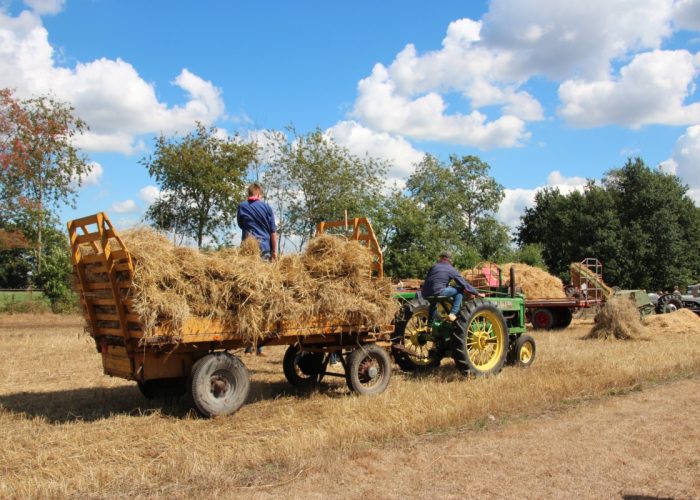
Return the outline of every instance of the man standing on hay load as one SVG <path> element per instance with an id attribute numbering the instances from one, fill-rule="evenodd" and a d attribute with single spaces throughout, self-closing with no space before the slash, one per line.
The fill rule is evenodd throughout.
<path id="1" fill-rule="evenodd" d="M 245 241 L 246 238 L 253 237 L 258 240 L 260 248 L 261 255 L 264 260 L 275 260 L 277 255 L 277 239 L 275 218 L 272 208 L 262 200 L 263 194 L 262 187 L 256 183 L 251 183 L 247 189 L 247 199 L 239 204 L 237 211 L 237 222 L 242 231 L 241 242 Z M 257 347 L 257 355 L 264 355 L 262 351 L 262 347 Z M 252 347 L 246 347 L 245 353 L 252 353 Z"/>
<path id="2" fill-rule="evenodd" d="M 438 262 L 432 266 L 428 272 L 421 288 L 421 294 L 424 298 L 437 296 L 444 297 L 454 297 L 453 304 L 447 319 L 451 322 L 455 321 L 463 300 L 463 295 L 465 292 L 478 297 L 485 296 L 475 289 L 452 265 L 452 254 L 446 250 L 440 253 Z M 432 303 L 429 309 L 429 323 L 432 322 L 437 307 L 437 303 Z M 455 282 L 455 286 L 450 286 L 451 281 Z"/>

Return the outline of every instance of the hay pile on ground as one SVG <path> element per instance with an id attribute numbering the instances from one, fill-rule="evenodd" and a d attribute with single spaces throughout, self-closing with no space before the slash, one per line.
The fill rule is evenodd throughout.
<path id="1" fill-rule="evenodd" d="M 632 340 L 637 339 L 646 331 L 635 302 L 626 296 L 613 296 L 604 304 L 595 316 L 595 322 L 591 330 L 584 338 L 589 339 L 615 339 Z"/>
<path id="2" fill-rule="evenodd" d="M 146 227 L 123 232 L 122 238 L 134 261 L 135 271 L 130 293 L 147 334 L 157 325 L 169 322 L 177 331 L 190 316 L 210 317 L 223 321 L 246 340 L 254 341 L 267 332 L 275 330 L 278 322 L 306 323 L 319 320 L 337 324 L 377 326 L 391 322 L 396 309 L 390 281 L 369 278 L 373 256 L 369 250 L 355 241 L 349 241 L 329 235 L 322 235 L 312 240 L 303 254 L 287 255 L 272 263 L 263 261 L 254 242 L 244 242 L 243 247 L 213 252 L 202 252 L 189 248 L 176 247 L 164 236 Z"/>
<path id="3" fill-rule="evenodd" d="M 651 315 L 644 318 L 644 323 L 652 334 L 659 331 L 663 329 L 663 333 L 682 334 L 700 333 L 700 316 L 687 309 L 680 309 L 674 312 L 665 314 Z"/>
<path id="4" fill-rule="evenodd" d="M 539 268 L 520 263 L 507 263 L 498 265 L 487 262 L 482 262 L 473 268 L 462 273 L 466 279 L 473 283 L 477 287 L 484 286 L 484 279 L 483 281 L 484 269 L 488 273 L 492 273 L 497 279 L 497 268 L 501 269 L 502 280 L 504 286 L 510 286 L 510 269 L 515 268 L 516 287 L 522 289 L 527 299 L 558 298 L 565 298 L 563 283 L 560 279 Z"/>

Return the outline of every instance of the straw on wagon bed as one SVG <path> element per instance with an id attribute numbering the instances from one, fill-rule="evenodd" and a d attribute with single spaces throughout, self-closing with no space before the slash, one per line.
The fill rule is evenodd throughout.
<path id="1" fill-rule="evenodd" d="M 274 329 L 281 322 L 300 324 L 322 321 L 334 324 L 364 326 L 371 328 L 390 323 L 396 310 L 390 281 L 370 277 L 373 256 L 369 249 L 356 242 L 329 235 L 321 235 L 311 240 L 303 253 L 283 256 L 273 263 L 261 260 L 256 240 L 246 240 L 242 247 L 209 252 L 175 246 L 163 235 L 147 228 L 139 228 L 123 232 L 122 238 L 133 259 L 135 269 L 130 294 L 147 336 L 151 335 L 157 325 L 169 323 L 176 332 L 192 316 L 206 317 L 225 322 L 244 339 L 253 342 Z"/>

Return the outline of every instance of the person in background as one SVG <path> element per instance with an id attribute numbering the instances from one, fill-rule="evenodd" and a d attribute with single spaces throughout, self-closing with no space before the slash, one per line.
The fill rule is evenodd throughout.
<path id="1" fill-rule="evenodd" d="M 421 293 L 423 297 L 439 296 L 448 297 L 454 297 L 453 304 L 447 319 L 452 322 L 455 321 L 463 300 L 463 295 L 465 292 L 478 297 L 485 296 L 475 289 L 452 265 L 452 253 L 445 251 L 440 253 L 438 262 L 432 266 L 428 272 L 421 288 Z M 437 304 L 432 304 L 429 311 L 429 322 L 432 322 L 435 312 Z M 450 282 L 454 282 L 454 286 L 450 286 Z"/>
<path id="2" fill-rule="evenodd" d="M 237 211 L 237 222 L 242 231 L 241 242 L 250 236 L 255 238 L 259 241 L 261 255 L 264 260 L 275 260 L 277 255 L 277 241 L 276 224 L 273 210 L 267 203 L 262 200 L 263 196 L 263 191 L 261 186 L 256 183 L 251 183 L 247 189 L 247 199 L 239 204 Z M 257 355 L 265 356 L 261 347 L 257 347 Z M 252 347 L 247 347 L 245 350 L 246 355 L 252 353 Z"/>

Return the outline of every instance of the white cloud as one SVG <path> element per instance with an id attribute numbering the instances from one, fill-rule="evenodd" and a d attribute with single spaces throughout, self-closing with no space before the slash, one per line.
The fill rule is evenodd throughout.
<path id="1" fill-rule="evenodd" d="M 95 186 L 99 185 L 103 174 L 103 169 L 102 165 L 96 162 L 90 162 L 90 172 L 83 176 L 82 175 L 81 181 L 82 185 L 86 186 L 91 185 Z"/>
<path id="2" fill-rule="evenodd" d="M 145 204 L 150 206 L 152 204 L 161 196 L 161 192 L 157 186 L 149 185 L 144 187 L 139 190 L 139 197 Z"/>
<path id="3" fill-rule="evenodd" d="M 520 217 L 524 212 L 525 208 L 533 206 L 536 193 L 546 187 L 554 188 L 558 188 L 561 193 L 567 194 L 573 191 L 582 191 L 588 181 L 585 178 L 576 176 L 570 177 L 566 177 L 558 171 L 553 171 L 548 175 L 546 185 L 530 189 L 504 189 L 505 196 L 496 215 L 497 219 L 514 230 L 520 223 Z"/>
<path id="4" fill-rule="evenodd" d="M 424 153 L 412 147 L 410 143 L 401 137 L 393 136 L 384 132 L 376 132 L 353 121 L 342 121 L 327 131 L 339 145 L 346 147 L 353 154 L 362 158 L 366 155 L 386 161 L 389 165 L 388 181 L 403 181 L 414 171 L 414 165 L 422 160 Z"/>
<path id="5" fill-rule="evenodd" d="M 127 199 L 127 200 L 116 202 L 111 205 L 110 211 L 121 214 L 124 213 L 132 213 L 140 211 L 139 206 L 135 202 L 135 201 L 131 199 Z"/>
<path id="6" fill-rule="evenodd" d="M 446 114 L 447 105 L 440 94 L 433 92 L 411 99 L 399 94 L 385 67 L 377 63 L 369 77 L 360 81 L 358 85 L 359 94 L 352 114 L 374 130 L 426 140 L 440 141 L 483 148 L 517 146 L 529 136 L 525 133 L 523 120 L 512 115 L 505 115 L 493 121 L 488 121 L 486 115 L 475 110 L 468 114 L 457 113 Z"/>
<path id="7" fill-rule="evenodd" d="M 693 30 L 697 31 L 700 30 L 700 0 L 675 0 L 673 13 L 674 21 L 676 26 L 682 29 Z"/>
<path id="8" fill-rule="evenodd" d="M 610 72 L 610 61 L 624 57 L 631 52 L 659 48 L 664 38 L 671 34 L 672 0 L 645 0 L 623 1 L 597 0 L 571 0 L 564 2 L 553 2 L 549 0 L 493 0 L 484 18 L 481 33 L 483 45 L 508 56 L 506 64 L 495 66 L 496 78 L 518 81 L 527 79 L 534 75 L 544 75 L 556 80 L 569 78 L 577 74 L 584 78 L 602 79 Z"/>
<path id="9" fill-rule="evenodd" d="M 45 14 L 56 14 L 62 11 L 65 4 L 65 0 L 24 0 L 24 3 L 34 11 L 35 13 L 40 15 Z"/>
<path id="10" fill-rule="evenodd" d="M 694 199 L 697 205 L 700 207 L 700 125 L 694 125 L 687 128 L 685 133 L 679 137 L 675 145 L 671 158 L 660 165 L 660 167 L 663 171 L 677 175 L 681 180 L 689 186 L 689 196 Z"/>
<path id="11" fill-rule="evenodd" d="M 81 117 L 90 127 L 91 131 L 77 141 L 78 146 L 91 151 L 113 151 L 134 154 L 142 145 L 137 136 L 142 134 L 187 132 L 193 128 L 195 120 L 208 124 L 224 115 L 224 105 L 220 88 L 183 68 L 171 84 L 181 88 L 186 97 L 184 104 L 170 106 L 158 100 L 154 85 L 143 80 L 133 66 L 124 60 L 103 58 L 78 64 L 73 68 L 57 66 L 54 59 L 54 50 L 48 39 L 48 34 L 39 17 L 26 10 L 16 17 L 8 16 L 0 10 L 0 87 L 16 88 L 18 96 L 25 97 L 35 94 L 50 94 L 73 105 L 77 116 Z"/>
<path id="12" fill-rule="evenodd" d="M 619 78 L 588 82 L 579 80 L 570 80 L 560 85 L 559 94 L 562 104 L 560 114 L 571 124 L 582 127 L 589 127 L 616 124 L 634 127 L 650 124 L 680 125 L 700 122 L 700 103 L 684 104 L 685 100 L 694 90 L 693 82 L 697 74 L 698 58 L 683 49 L 675 51 L 656 51 L 639 54 L 626 66 L 621 69 Z"/>

